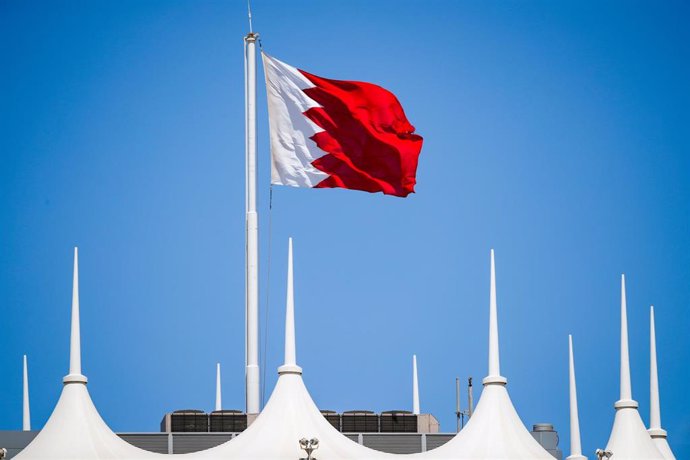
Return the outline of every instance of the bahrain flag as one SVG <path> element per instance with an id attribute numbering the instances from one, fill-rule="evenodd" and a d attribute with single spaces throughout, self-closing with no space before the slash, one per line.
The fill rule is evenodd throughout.
<path id="1" fill-rule="evenodd" d="M 422 137 L 414 133 L 415 128 L 407 119 L 402 107 L 394 94 L 372 83 L 326 79 L 292 67 L 262 52 L 267 91 L 272 161 L 272 183 L 296 187 L 327 188 L 336 187 L 405 197 L 414 192 L 418 159 L 423 141 Z"/>

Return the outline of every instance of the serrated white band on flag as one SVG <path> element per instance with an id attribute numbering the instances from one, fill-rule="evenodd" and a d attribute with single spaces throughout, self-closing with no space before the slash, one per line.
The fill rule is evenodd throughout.
<path id="1" fill-rule="evenodd" d="M 311 163 L 326 154 L 309 137 L 323 130 L 304 115 L 308 109 L 321 106 L 306 95 L 303 90 L 315 86 L 295 68 L 267 55 L 262 53 L 267 89 L 272 166 L 270 183 L 298 187 L 312 187 L 327 178 L 327 174 L 315 168 Z"/>

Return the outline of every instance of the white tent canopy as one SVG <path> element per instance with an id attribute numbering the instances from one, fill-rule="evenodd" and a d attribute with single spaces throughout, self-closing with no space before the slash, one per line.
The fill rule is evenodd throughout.
<path id="1" fill-rule="evenodd" d="M 64 386 L 58 402 L 53 412 L 43 428 L 30 444 L 14 458 L 18 460 L 57 459 L 83 460 L 90 459 L 143 459 L 161 456 L 160 455 L 139 449 L 124 441 L 111 431 L 100 416 L 93 403 L 86 387 L 87 379 L 81 371 L 78 276 L 78 253 L 75 247 L 74 258 L 74 268 L 70 357 L 70 372 L 63 380 Z"/>
<path id="2" fill-rule="evenodd" d="M 297 460 L 307 456 L 300 446 L 300 439 L 318 439 L 319 447 L 315 456 L 324 460 L 392 460 L 398 456 L 367 448 L 349 439 L 333 427 L 323 416 L 309 394 L 302 378 L 302 370 L 296 362 L 292 242 L 290 238 L 288 257 L 285 342 L 285 360 L 278 370 L 279 376 L 276 386 L 265 408 L 250 427 L 232 440 L 208 450 L 183 455 L 191 459 L 282 460 Z M 18 460 L 66 459 L 93 460 L 100 459 L 151 460 L 162 456 L 132 446 L 113 433 L 100 416 L 90 397 L 81 367 L 78 272 L 78 253 L 75 249 L 69 374 L 63 379 L 64 387 L 54 411 L 44 427 L 32 442 L 17 456 Z M 500 371 L 496 286 L 494 254 L 491 250 L 491 269 L 489 327 L 489 371 L 479 403 L 465 428 L 446 444 L 431 451 L 405 456 L 411 460 L 441 459 L 447 460 L 553 460 L 552 456 L 532 437 L 520 420 L 506 389 L 507 381 Z M 644 427 L 631 391 L 628 349 L 625 285 L 623 278 L 621 292 L 621 396 L 616 405 L 616 416 L 607 449 L 613 452 L 617 460 L 634 459 L 674 460 L 671 452 L 660 424 L 653 310 L 651 320 L 651 382 L 652 408 L 649 434 Z M 571 432 L 577 435 L 569 459 L 582 460 L 580 446 L 573 355 L 570 343 Z"/>
<path id="3" fill-rule="evenodd" d="M 477 406 L 466 427 L 447 443 L 425 454 L 419 454 L 420 457 L 438 459 L 530 459 L 553 460 L 552 456 L 533 438 L 522 423 L 512 403 L 506 388 L 507 379 L 500 374 L 498 329 L 494 253 L 492 249 L 491 254 L 490 316 L 489 339 L 489 374 L 483 381 L 484 388 Z"/>
<path id="4" fill-rule="evenodd" d="M 319 442 L 319 449 L 314 453 L 315 457 L 331 460 L 348 459 L 392 459 L 394 455 L 381 452 L 359 445 L 345 436 L 333 427 L 323 416 L 307 391 L 302 378 L 302 368 L 297 365 L 295 337 L 293 273 L 292 239 L 289 240 L 285 331 L 285 355 L 284 364 L 278 368 L 279 377 L 275 388 L 266 406 L 253 423 L 242 433 L 232 440 L 211 449 L 187 455 L 197 459 L 226 458 L 241 459 L 296 460 L 307 456 L 300 447 L 299 440 L 316 438 Z"/>
<path id="5" fill-rule="evenodd" d="M 621 356 L 620 369 L 620 398 L 614 405 L 616 410 L 614 422 L 606 450 L 613 452 L 613 457 L 617 460 L 640 459 L 648 459 L 663 460 L 663 456 L 655 446 L 641 419 L 638 410 L 638 403 L 632 399 L 628 343 L 627 310 L 624 274 L 621 278 L 621 333 L 620 352 Z"/>

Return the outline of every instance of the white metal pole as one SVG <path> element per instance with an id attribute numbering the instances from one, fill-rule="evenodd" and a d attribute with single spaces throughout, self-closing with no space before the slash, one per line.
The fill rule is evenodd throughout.
<path id="1" fill-rule="evenodd" d="M 78 257 L 78 248 L 74 247 L 73 277 L 72 313 L 71 322 L 70 351 L 70 362 L 69 375 L 81 375 L 81 358 L 80 335 L 80 323 L 79 300 L 79 280 Z"/>
<path id="2" fill-rule="evenodd" d="M 625 275 L 621 275 L 621 313 L 620 360 L 620 401 L 628 401 L 632 400 L 629 353 L 628 335 L 627 309 L 625 279 Z"/>
<path id="3" fill-rule="evenodd" d="M 655 327 L 654 308 L 652 305 L 650 308 L 650 419 L 648 432 L 652 438 L 656 446 L 661 452 L 666 460 L 675 460 L 675 456 L 671 449 L 667 439 L 667 432 L 661 427 L 660 401 L 658 377 Z"/>
<path id="4" fill-rule="evenodd" d="M 255 414 L 259 413 L 260 380 L 258 350 L 259 337 L 258 322 L 258 220 L 256 206 L 256 89 L 256 65 L 255 46 L 258 34 L 251 32 L 245 37 L 245 86 L 246 108 L 246 277 L 246 413 Z"/>
<path id="5" fill-rule="evenodd" d="M 288 262 L 286 294 L 285 331 L 285 338 L 284 363 L 278 369 L 278 375 L 289 374 L 302 374 L 302 369 L 297 365 L 296 354 L 296 340 L 294 310 L 295 310 L 294 297 L 293 250 L 292 238 L 288 239 Z"/>
<path id="6" fill-rule="evenodd" d="M 222 404 L 221 381 L 221 374 L 220 363 L 217 363 L 216 374 L 216 394 L 215 407 L 215 411 L 219 411 L 222 410 Z"/>
<path id="7" fill-rule="evenodd" d="M 29 390 L 27 357 L 25 354 L 23 357 L 23 431 L 31 431 L 30 415 Z"/>
<path id="8" fill-rule="evenodd" d="M 413 355 L 413 414 L 418 415 L 420 414 L 420 407 L 419 392 L 418 379 L 417 364 L 416 355 Z"/>
<path id="9" fill-rule="evenodd" d="M 653 305 L 650 308 L 650 416 L 649 423 L 650 429 L 661 429 L 660 404 L 658 381 L 657 361 L 655 332 L 654 309 Z"/>
<path id="10" fill-rule="evenodd" d="M 654 329 L 654 306 L 649 308 L 649 347 L 650 351 L 649 356 L 649 390 L 650 394 L 649 401 L 649 429 L 661 428 L 661 410 L 659 402 L 659 378 L 657 373 L 656 356 L 656 335 Z"/>
<path id="11" fill-rule="evenodd" d="M 497 303 L 496 296 L 496 279 L 495 272 L 494 251 L 492 248 L 491 253 L 491 269 L 490 292 L 490 322 L 489 345 L 489 376 L 500 376 L 499 346 L 498 337 Z"/>
<path id="12" fill-rule="evenodd" d="M 566 460 L 587 460 L 582 454 L 579 421 L 577 399 L 576 381 L 573 350 L 572 337 L 571 335 L 568 336 L 569 344 L 569 392 L 570 414 L 570 456 L 568 456 Z"/>
<path id="13" fill-rule="evenodd" d="M 461 425 L 461 420 L 460 397 L 460 386 L 459 379 L 460 378 L 456 377 L 456 412 L 455 410 L 456 416 L 456 433 L 460 431 Z"/>
<path id="14" fill-rule="evenodd" d="M 296 365 L 296 342 L 295 331 L 294 308 L 294 292 L 293 257 L 293 245 L 292 238 L 288 239 L 288 266 L 287 275 L 286 298 L 285 336 L 284 357 L 284 365 Z"/>
<path id="15" fill-rule="evenodd" d="M 69 374 L 63 378 L 63 383 L 67 384 L 76 383 L 87 384 L 87 378 L 82 374 L 81 361 L 80 326 L 79 282 L 78 249 L 76 246 L 74 252 L 73 279 L 72 312 L 70 342 L 70 353 Z"/>
<path id="16" fill-rule="evenodd" d="M 494 250 L 491 248 L 491 267 L 490 294 L 489 335 L 489 369 L 488 376 L 482 380 L 484 385 L 493 384 L 506 384 L 507 380 L 500 374 L 499 344 L 496 291 L 496 282 L 495 265 Z"/>
<path id="17" fill-rule="evenodd" d="M 468 419 L 471 418 L 474 410 L 473 395 L 472 377 L 468 377 Z"/>

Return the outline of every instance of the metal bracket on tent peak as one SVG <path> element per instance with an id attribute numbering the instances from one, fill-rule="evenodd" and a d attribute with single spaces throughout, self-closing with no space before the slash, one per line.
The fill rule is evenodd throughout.
<path id="1" fill-rule="evenodd" d="M 596 457 L 597 455 L 598 460 L 602 460 L 605 458 L 607 459 L 613 456 L 613 452 L 611 451 L 601 449 L 597 449 L 595 452 Z"/>
<path id="2" fill-rule="evenodd" d="M 319 445 L 319 440 L 316 438 L 309 439 L 305 438 L 299 439 L 299 444 L 300 448 L 306 452 L 308 457 L 304 458 L 300 458 L 299 460 L 317 460 L 316 457 L 311 457 L 314 450 L 318 449 Z"/>

